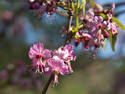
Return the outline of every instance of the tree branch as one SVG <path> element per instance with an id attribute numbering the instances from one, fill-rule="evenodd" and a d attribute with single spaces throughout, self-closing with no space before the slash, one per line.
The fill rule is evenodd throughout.
<path id="1" fill-rule="evenodd" d="M 52 81 L 54 77 L 54 74 L 52 73 L 49 78 L 47 82 L 43 88 L 43 89 L 41 94 L 46 94 L 47 91 L 49 86 Z"/>
<path id="2" fill-rule="evenodd" d="M 120 11 L 114 14 L 116 15 L 113 16 L 117 17 L 125 13 L 125 10 L 121 10 L 123 11 Z"/>
<path id="3" fill-rule="evenodd" d="M 115 6 L 117 7 L 125 5 L 125 2 L 119 2 L 121 3 L 116 3 Z M 102 5 L 105 7 L 109 7 L 113 4 L 111 3 L 107 4 Z"/>

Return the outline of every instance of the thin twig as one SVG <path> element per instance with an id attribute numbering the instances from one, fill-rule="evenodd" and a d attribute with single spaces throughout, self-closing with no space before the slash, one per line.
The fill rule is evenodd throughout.
<path id="1" fill-rule="evenodd" d="M 46 94 L 47 91 L 49 86 L 52 81 L 54 77 L 54 74 L 52 73 L 49 78 L 43 89 L 41 94 Z"/>
<path id="2" fill-rule="evenodd" d="M 74 11 L 72 9 L 72 5 L 73 1 L 71 0 L 69 0 L 70 4 L 69 15 L 68 28 L 67 34 L 66 38 L 65 45 L 69 43 L 71 41 L 73 33 L 72 35 L 72 32 L 70 32 L 73 18 Z"/>
<path id="3" fill-rule="evenodd" d="M 116 7 L 120 7 L 125 5 L 125 2 L 120 2 L 115 4 Z M 109 3 L 107 4 L 102 5 L 105 7 L 111 7 L 112 3 Z"/>
<path id="4" fill-rule="evenodd" d="M 71 40 L 72 37 L 72 33 L 70 32 L 71 28 L 72 21 L 73 17 L 73 11 L 70 11 L 69 15 L 68 28 L 66 39 L 65 44 L 68 44 Z"/>

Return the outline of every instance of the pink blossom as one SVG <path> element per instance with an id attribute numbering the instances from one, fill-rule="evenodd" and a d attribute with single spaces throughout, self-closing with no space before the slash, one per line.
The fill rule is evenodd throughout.
<path id="1" fill-rule="evenodd" d="M 94 13 L 93 9 L 91 8 L 87 11 L 85 19 L 86 18 L 90 23 L 92 21 L 95 14 Z"/>
<path id="2" fill-rule="evenodd" d="M 104 41 L 104 37 L 102 33 L 101 34 L 101 30 L 99 30 L 96 36 L 96 37 L 95 41 L 94 39 L 95 47 L 98 47 L 103 46 L 104 43 L 103 39 Z"/>
<path id="3" fill-rule="evenodd" d="M 34 44 L 30 49 L 29 54 L 30 59 L 38 58 L 36 59 L 43 58 L 47 58 L 51 56 L 51 51 L 47 50 L 49 49 L 44 49 L 44 47 L 42 43 L 36 43 L 38 44 Z"/>
<path id="4" fill-rule="evenodd" d="M 75 61 L 76 57 L 73 51 L 73 46 L 69 44 L 70 45 L 67 45 L 63 47 L 58 48 L 58 50 L 55 50 L 53 54 L 55 55 L 53 56 L 57 56 L 61 59 L 65 61 L 64 62 L 68 65 L 70 72 L 74 72 L 73 71 L 71 67 L 70 61 L 72 60 Z"/>
<path id="5" fill-rule="evenodd" d="M 73 46 L 70 44 L 67 45 L 63 48 L 66 49 L 67 49 L 69 54 L 68 58 L 70 62 L 70 60 L 76 61 L 74 60 L 76 60 L 76 56 L 73 50 Z"/>
<path id="6" fill-rule="evenodd" d="M 116 23 L 112 23 L 111 26 L 111 31 L 113 35 L 113 36 L 118 34 L 117 26 Z"/>
<path id="7" fill-rule="evenodd" d="M 105 30 L 103 31 L 104 33 L 104 37 L 107 38 L 109 37 L 109 33 Z"/>
<path id="8" fill-rule="evenodd" d="M 57 48 L 59 49 L 54 51 L 54 55 L 58 56 L 58 57 L 63 59 L 65 62 L 73 60 L 73 62 L 76 58 L 76 57 L 73 51 L 73 47 L 70 43 L 69 45 L 67 45 L 63 47 Z"/>
<path id="9" fill-rule="evenodd" d="M 81 42 L 82 40 L 82 44 L 85 48 L 89 48 L 89 40 L 92 38 L 90 34 L 86 33 L 82 33 L 82 37 Z"/>
<path id="10" fill-rule="evenodd" d="M 62 75 L 68 74 L 69 72 L 68 66 L 63 62 L 65 61 L 61 59 L 57 56 L 53 56 L 52 58 L 48 59 L 48 65 L 55 75 L 54 82 L 54 83 L 58 83 L 58 74 L 60 73 Z"/>
<path id="11" fill-rule="evenodd" d="M 85 41 L 89 41 L 91 39 L 91 35 L 87 33 L 82 33 L 82 36 Z"/>
<path id="12" fill-rule="evenodd" d="M 79 37 L 78 38 L 74 37 L 75 39 L 75 43 L 76 45 L 80 43 L 81 41 L 83 46 L 83 47 L 85 50 L 92 47 L 99 48 L 99 47 L 104 45 L 104 40 L 105 38 L 109 38 L 109 32 L 111 32 L 113 36 L 118 34 L 117 25 L 115 22 L 113 22 L 112 18 L 114 14 L 114 10 L 115 6 L 113 3 L 112 8 L 104 10 L 102 10 L 102 7 L 99 11 L 97 10 L 91 9 L 93 8 L 88 9 L 87 13 L 86 11 L 86 16 L 82 19 L 83 21 L 83 28 L 79 28 L 81 29 L 77 32 L 76 33 L 75 35 Z M 102 15 L 100 15 L 101 13 L 105 15 L 107 17 L 103 17 Z M 98 9 L 98 4 L 97 7 Z"/>
<path id="13" fill-rule="evenodd" d="M 52 69 L 53 71 L 61 74 L 61 75 L 65 75 L 65 74 L 69 73 L 68 67 L 64 62 L 64 61 L 57 56 L 53 56 L 52 58 L 48 59 L 48 64 Z"/>
<path id="14" fill-rule="evenodd" d="M 44 47 L 42 43 L 36 43 L 38 44 L 34 44 L 30 49 L 29 54 L 29 58 L 32 59 L 33 63 L 32 66 L 34 67 L 32 68 L 37 67 L 37 71 L 41 72 L 45 72 L 46 60 L 42 60 L 45 59 L 49 59 L 47 58 L 51 57 L 51 51 L 47 49 L 44 49 Z"/>

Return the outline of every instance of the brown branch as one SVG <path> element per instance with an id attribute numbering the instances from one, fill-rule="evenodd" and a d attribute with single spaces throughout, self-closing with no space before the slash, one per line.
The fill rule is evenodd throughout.
<path id="1" fill-rule="evenodd" d="M 72 9 L 72 5 L 71 5 L 73 1 L 71 0 L 69 0 L 70 4 L 69 15 L 68 28 L 66 39 L 65 44 L 67 44 L 71 41 L 73 34 L 74 33 L 70 32 L 72 22 L 73 18 L 74 11 Z"/>
<path id="2" fill-rule="evenodd" d="M 125 13 L 125 10 L 121 10 L 123 11 L 116 12 L 114 16 L 117 17 Z"/>
<path id="3" fill-rule="evenodd" d="M 65 10 L 69 10 L 70 9 L 66 7 L 59 3 L 57 4 L 58 6 L 59 7 Z"/>
<path id="4" fill-rule="evenodd" d="M 68 16 L 68 14 L 64 13 L 66 12 L 56 10 L 56 14 L 58 14 L 59 15 L 67 18 Z"/>
<path id="5" fill-rule="evenodd" d="M 65 44 L 68 44 L 71 40 L 73 35 L 72 32 L 70 32 L 72 22 L 73 16 L 73 11 L 69 11 L 69 15 L 68 28 L 66 39 Z"/>
<path id="6" fill-rule="evenodd" d="M 120 2 L 115 4 L 116 8 L 123 7 L 125 4 L 125 2 Z M 121 10 L 123 11 L 117 12 L 115 14 L 116 18 L 118 16 L 120 16 L 120 15 L 125 13 L 125 10 Z M 112 3 L 108 3 L 110 4 L 105 4 L 102 6 L 107 7 L 111 7 Z"/>
<path id="7" fill-rule="evenodd" d="M 52 81 L 54 77 L 54 74 L 52 73 L 49 78 L 47 82 L 43 88 L 43 89 L 41 94 L 46 94 L 47 91 L 49 86 Z"/>
<path id="8" fill-rule="evenodd" d="M 117 7 L 125 5 L 125 2 L 119 2 L 121 3 L 116 3 L 115 6 Z M 105 7 L 109 7 L 113 4 L 111 3 L 107 4 L 102 5 Z"/>

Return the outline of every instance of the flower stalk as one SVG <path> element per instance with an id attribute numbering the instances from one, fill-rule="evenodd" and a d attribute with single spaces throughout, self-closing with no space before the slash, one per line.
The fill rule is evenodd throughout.
<path id="1" fill-rule="evenodd" d="M 82 1 L 82 7 L 83 13 L 83 17 L 85 17 L 85 10 L 86 4 L 86 0 L 82 0 L 81 3 Z"/>
<path id="2" fill-rule="evenodd" d="M 78 16 L 79 10 L 79 0 L 77 0 L 76 5 L 76 29 L 79 25 L 79 20 Z"/>

